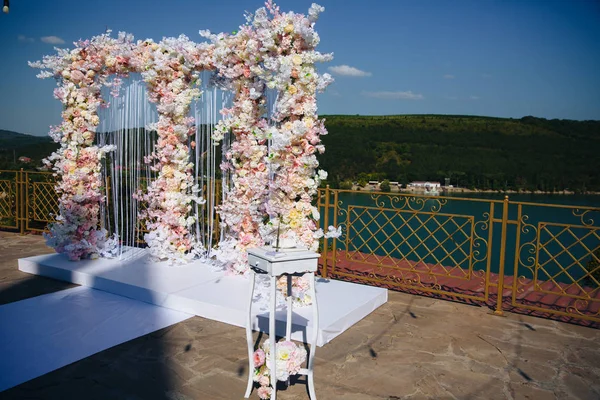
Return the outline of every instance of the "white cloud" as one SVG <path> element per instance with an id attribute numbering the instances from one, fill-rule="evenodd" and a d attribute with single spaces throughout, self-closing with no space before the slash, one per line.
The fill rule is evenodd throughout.
<path id="1" fill-rule="evenodd" d="M 360 77 L 370 76 L 373 75 L 369 72 L 363 71 L 353 67 L 346 65 L 341 65 L 339 66 L 334 66 L 328 67 L 328 70 L 334 74 L 343 76 Z"/>
<path id="2" fill-rule="evenodd" d="M 450 74 L 446 74 L 442 77 L 445 79 L 454 79 L 455 77 L 454 75 Z"/>
<path id="3" fill-rule="evenodd" d="M 62 38 L 55 36 L 44 36 L 46 37 L 41 37 L 41 41 L 45 43 L 55 45 L 64 44 L 65 42 Z"/>
<path id="4" fill-rule="evenodd" d="M 377 92 L 363 92 L 364 96 L 388 100 L 420 100 L 424 99 L 424 95 L 414 93 L 411 91 L 398 91 L 394 92 L 388 91 L 381 91 Z"/>
<path id="5" fill-rule="evenodd" d="M 34 38 L 28 37 L 24 35 L 18 35 L 18 41 L 20 42 L 27 43 L 31 43 L 35 41 L 35 39 Z"/>
<path id="6" fill-rule="evenodd" d="M 471 95 L 469 98 L 472 100 L 477 100 L 481 98 L 479 96 Z"/>
<path id="7" fill-rule="evenodd" d="M 447 95 L 442 97 L 445 97 L 443 98 L 447 100 L 451 100 L 453 101 L 458 100 L 458 97 L 456 96 L 449 96 Z"/>

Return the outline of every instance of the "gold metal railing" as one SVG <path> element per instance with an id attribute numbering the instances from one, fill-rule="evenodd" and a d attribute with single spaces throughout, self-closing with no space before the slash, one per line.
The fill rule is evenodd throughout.
<path id="1" fill-rule="evenodd" d="M 56 180 L 52 172 L 0 170 L 0 228 L 17 230 L 21 233 L 30 232 L 46 232 L 49 223 L 55 222 L 55 217 L 59 211 L 59 197 L 55 190 Z M 138 219 L 136 226 L 135 238 L 138 244 L 144 244 L 143 234 L 148 232 L 142 219 Z M 214 231 L 212 237 L 213 241 L 219 241 L 219 215 L 214 213 Z M 221 181 L 215 181 L 215 204 L 220 204 L 221 196 Z M 109 210 L 112 206 L 110 192 L 110 180 L 108 178 L 105 184 Z M 207 185 L 203 186 L 202 196 L 206 197 Z M 138 208 L 143 209 L 146 205 L 141 201 Z M 146 187 L 145 179 L 141 188 Z"/>
<path id="2" fill-rule="evenodd" d="M 600 321 L 600 208 L 519 202 L 514 204 L 517 218 L 507 221 L 516 226 L 515 249 L 512 274 L 510 306 L 522 310 L 535 314 L 551 313 L 562 318 L 576 317 L 583 320 Z M 532 218 L 532 214 L 541 212 L 549 218 Z"/>
<path id="3" fill-rule="evenodd" d="M 600 323 L 600 208 L 510 201 L 508 197 L 499 200 L 373 192 L 363 192 L 320 188 L 317 201 L 322 217 L 322 226 L 342 226 L 342 237 L 323 241 L 320 272 L 323 276 L 385 287 L 393 289 L 489 306 L 499 316 L 506 310 L 565 320 L 588 321 L 588 325 Z"/>
<path id="4" fill-rule="evenodd" d="M 23 211 L 21 215 L 21 231 L 36 231 L 41 232 L 45 231 L 48 224 L 55 221 L 55 217 L 58 213 L 59 197 L 54 188 L 56 182 L 52 173 L 48 172 L 42 172 L 20 171 L 21 179 L 19 182 L 21 192 L 23 192 L 25 197 L 25 202 Z"/>
<path id="5" fill-rule="evenodd" d="M 22 203 L 19 191 L 19 183 L 20 171 L 14 171 L 0 170 L 0 228 L 18 229 L 20 224 L 20 210 L 19 208 Z"/>
<path id="6" fill-rule="evenodd" d="M 342 237 L 322 241 L 320 274 L 324 277 L 346 280 L 424 295 L 488 306 L 498 315 L 510 311 L 577 322 L 600 327 L 600 208 L 512 201 L 507 197 L 499 200 L 373 192 L 362 192 L 320 188 L 317 200 L 323 227 L 331 225 L 342 227 Z M 0 228 L 20 231 L 43 231 L 58 212 L 58 197 L 54 189 L 55 181 L 51 173 L 24 171 L 0 171 Z M 142 234 L 145 229 L 140 225 L 137 233 Z"/>
<path id="7" fill-rule="evenodd" d="M 17 230 L 23 233 L 27 231 L 41 232 L 46 231 L 47 224 L 55 221 L 54 217 L 58 212 L 58 196 L 54 188 L 56 182 L 53 174 L 49 172 L 0 170 L 0 227 Z"/>

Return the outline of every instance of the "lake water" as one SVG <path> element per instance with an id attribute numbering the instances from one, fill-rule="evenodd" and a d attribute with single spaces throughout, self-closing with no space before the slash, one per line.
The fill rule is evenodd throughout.
<path id="1" fill-rule="evenodd" d="M 345 235 L 338 244 L 338 248 L 408 260 L 483 270 L 487 268 L 488 250 L 492 273 L 500 270 L 501 243 L 501 225 L 504 194 L 486 193 L 461 193 L 447 196 L 431 197 L 415 196 L 410 199 L 404 196 L 380 195 L 376 192 L 341 192 L 338 199 L 341 203 L 337 223 L 345 225 Z M 591 253 L 600 249 L 600 211 L 592 208 L 600 206 L 600 195 L 562 195 L 510 194 L 506 235 L 504 268 L 506 274 L 570 283 L 579 279 L 587 273 L 585 267 L 592 257 Z M 491 224 L 493 232 L 490 242 L 488 217 L 494 201 L 493 218 L 497 220 Z M 516 223 L 519 219 L 519 208 L 521 228 L 518 232 Z M 333 224 L 333 218 L 331 214 L 329 220 L 322 223 Z"/>

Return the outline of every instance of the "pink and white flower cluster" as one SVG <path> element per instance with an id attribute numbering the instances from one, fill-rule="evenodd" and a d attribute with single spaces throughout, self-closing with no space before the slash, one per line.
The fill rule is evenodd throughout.
<path id="1" fill-rule="evenodd" d="M 282 293 L 285 300 L 291 295 L 295 306 L 299 306 L 300 307 L 312 304 L 312 297 L 308 294 L 308 290 L 310 287 L 309 273 L 296 277 L 292 277 L 292 284 L 291 293 L 288 293 L 287 276 L 283 276 L 276 281 L 277 289 Z"/>
<path id="2" fill-rule="evenodd" d="M 89 41 L 82 41 L 75 43 L 76 47 L 71 51 L 59 49 L 57 55 L 44 57 L 43 61 L 29 64 L 44 70 L 37 76 L 41 78 L 56 77 L 59 86 L 54 92 L 55 97 L 63 103 L 62 123 L 51 130 L 50 135 L 62 146 L 45 161 L 46 165 L 52 168 L 59 179 L 55 190 L 60 194 L 57 222 L 50 225 L 50 233 L 46 235 L 47 243 L 61 253 L 66 253 L 71 260 L 77 260 L 88 257 L 98 257 L 112 241 L 108 239 L 106 231 L 99 228 L 99 218 L 100 204 L 104 199 L 102 177 L 100 171 L 100 161 L 106 153 L 112 150 L 111 146 L 97 147 L 94 143 L 95 134 L 99 121 L 96 109 L 104 103 L 100 96 L 101 88 L 109 74 L 118 74 L 123 72 L 123 64 L 116 62 L 109 68 L 106 64 L 107 58 L 123 54 L 131 49 L 131 39 L 122 33 L 116 40 L 107 33 L 96 37 Z"/>
<path id="3" fill-rule="evenodd" d="M 157 104 L 160 119 L 150 128 L 158 131 L 158 142 L 153 153 L 147 159 L 156 175 L 147 192 L 138 194 L 148 205 L 141 215 L 150 231 L 145 237 L 154 258 L 184 261 L 195 255 L 197 244 L 190 229 L 196 218 L 191 213 L 193 201 L 202 202 L 193 178 L 188 145 L 189 137 L 194 131 L 194 120 L 188 116 L 191 100 L 200 95 L 198 84 L 200 70 L 216 70 L 219 84 L 236 93 L 231 109 L 222 110 L 224 117 L 214 132 L 215 143 L 230 134 L 233 140 L 226 153 L 221 168 L 231 178 L 231 186 L 219 211 L 228 236 L 220 245 L 221 251 L 233 249 L 235 256 L 228 259 L 232 271 L 239 274 L 247 272 L 246 249 L 264 244 L 275 219 L 284 237 L 304 247 L 315 249 L 322 232 L 317 226 L 319 212 L 310 204 L 321 180 L 326 178 L 326 172 L 317 169 L 316 154 L 325 151 L 319 137 L 327 133 L 317 114 L 316 94 L 331 82 L 331 76 L 317 74 L 314 63 L 332 59 L 314 50 L 320 39 L 313 27 L 323 7 L 313 4 L 307 15 L 283 12 L 269 0 L 264 8 L 258 9 L 236 33 L 215 35 L 201 32 L 211 43 L 195 44 L 186 37 L 163 39 L 159 44 L 149 40 L 134 42 L 132 36 L 121 33 L 116 40 L 109 33 L 76 43 L 73 51 L 63 50 L 31 65 L 44 69 L 40 77 L 56 77 L 59 86 L 54 95 L 64 103 L 63 123 L 50 133 L 62 147 L 49 159 L 60 179 L 56 189 L 61 193 L 59 221 L 51 226 L 48 243 L 74 260 L 97 255 L 106 245 L 106 231 L 98 230 L 100 202 L 104 199 L 101 188 L 100 160 L 111 148 L 94 146 L 95 131 L 99 121 L 96 109 L 104 103 L 100 95 L 101 86 L 112 86 L 114 96 L 119 93 L 120 78 L 132 72 L 140 72 L 147 84 L 150 100 Z M 271 124 L 266 118 L 266 88 L 279 92 Z"/>
<path id="4" fill-rule="evenodd" d="M 213 139 L 219 142 L 229 131 L 235 136 L 222 167 L 223 171 L 231 173 L 232 187 L 220 208 L 221 218 L 230 233 L 226 246 L 235 248 L 238 256 L 232 263 L 232 270 L 238 273 L 247 271 L 246 248 L 263 245 L 266 241 L 273 241 L 272 234 L 276 225 L 284 239 L 292 239 L 299 245 L 315 250 L 322 232 L 318 228 L 319 212 L 311 203 L 321 180 L 326 178 L 326 172 L 317 170 L 316 152 L 324 152 L 324 146 L 320 144 L 320 136 L 327 133 L 321 120 L 317 117 L 316 92 L 325 88 L 331 81 L 330 75 L 317 75 L 314 63 L 331 60 L 331 55 L 323 55 L 314 50 L 320 39 L 313 26 L 323 8 L 313 4 L 308 17 L 301 14 L 283 13 L 269 0 L 264 8 L 259 9 L 234 36 L 203 34 L 216 44 L 215 63 L 221 76 L 230 81 L 237 95 L 231 110 L 225 110 L 226 118 L 218 124 Z M 265 90 L 273 89 L 279 93 L 274 116 L 275 126 L 270 126 L 264 118 Z M 217 43 L 225 43 L 224 48 Z"/>
<path id="5" fill-rule="evenodd" d="M 234 273 L 244 273 L 247 269 L 246 249 L 264 244 L 262 238 L 257 234 L 264 215 L 264 199 L 266 195 L 268 176 L 265 161 L 267 154 L 267 145 L 265 135 L 267 124 L 264 114 L 264 85 L 252 71 L 259 64 L 261 59 L 259 44 L 255 37 L 255 33 L 249 25 L 243 25 L 235 35 L 212 35 L 206 31 L 200 33 L 212 40 L 215 45 L 215 66 L 223 84 L 236 94 L 231 108 L 222 110 L 223 118 L 217 125 L 212 139 L 218 143 L 227 133 L 231 134 L 233 140 L 225 155 L 221 168 L 224 174 L 230 174 L 231 184 L 219 209 L 222 224 L 227 228 L 227 238 L 220 243 L 221 248 L 232 248 L 236 256 L 232 259 L 228 259 L 228 265 Z"/>
<path id="6" fill-rule="evenodd" d="M 275 346 L 275 362 L 276 380 L 281 381 L 287 381 L 291 375 L 298 374 L 307 357 L 307 353 L 304 347 L 293 342 L 281 339 Z M 253 380 L 259 384 L 258 394 L 260 399 L 269 399 L 271 395 L 273 382 L 271 380 L 271 350 L 270 339 L 263 341 L 263 345 L 253 353 L 254 368 Z"/>
<path id="7" fill-rule="evenodd" d="M 274 42 L 276 52 L 265 59 L 263 75 L 268 87 L 278 90 L 279 94 L 274 119 L 278 124 L 268 132 L 272 143 L 269 157 L 274 176 L 267 204 L 267 211 L 270 216 L 279 215 L 278 222 L 283 227 L 284 235 L 293 238 L 301 246 L 316 251 L 321 233 L 317 226 L 320 216 L 318 210 L 311 204 L 321 180 L 326 179 L 327 175 L 325 171 L 317 170 L 318 164 L 315 154 L 325 152 L 319 136 L 327 134 L 323 121 L 318 119 L 316 99 L 316 93 L 324 89 L 332 80 L 328 74 L 320 75 L 316 72 L 314 63 L 331 60 L 332 56 L 322 54 L 314 50 L 319 42 L 319 36 L 314 30 L 314 24 L 323 8 L 313 3 L 308 17 L 294 13 L 281 13 L 277 7 L 271 7 L 272 19 L 270 24 L 278 34 Z"/>
<path id="8" fill-rule="evenodd" d="M 142 75 L 147 85 L 150 101 L 156 103 L 159 116 L 159 121 L 148 128 L 158 131 L 158 139 L 154 152 L 146 158 L 146 162 L 152 165 L 151 169 L 157 173 L 157 177 L 151 183 L 146 193 L 140 193 L 138 197 L 148 205 L 140 214 L 140 218 L 145 219 L 148 232 L 145 236 L 151 255 L 155 259 L 184 262 L 194 257 L 197 245 L 190 229 L 197 218 L 191 214 L 193 201 L 204 203 L 203 199 L 198 196 L 199 189 L 192 174 L 193 165 L 190 161 L 189 154 L 188 138 L 195 133 L 194 117 L 188 117 L 191 101 L 201 94 L 197 86 L 199 82 L 199 71 L 210 65 L 206 63 L 208 46 L 199 47 L 183 35 L 178 38 L 165 39 L 157 44 L 147 40 L 140 49 L 140 57 L 135 60 L 143 70 Z"/>
<path id="9" fill-rule="evenodd" d="M 66 252 L 70 259 L 76 260 L 87 257 L 95 257 L 107 249 L 107 232 L 98 228 L 100 204 L 104 199 L 100 169 L 100 161 L 107 152 L 113 149 L 109 146 L 99 147 L 94 145 L 95 132 L 99 122 L 97 110 L 104 102 L 100 95 L 102 86 L 111 86 L 113 95 L 117 95 L 121 77 L 133 72 L 141 72 L 148 86 L 150 100 L 156 102 L 160 117 L 155 127 L 159 137 L 155 152 L 147 160 L 158 175 L 143 198 L 149 204 L 143 215 L 152 231 L 147 238 L 152 255 L 161 258 L 181 258 L 191 251 L 193 240 L 188 228 L 195 221 L 189 214 L 192 200 L 199 201 L 192 177 L 186 138 L 193 130 L 193 119 L 187 117 L 191 100 L 200 94 L 197 88 L 199 69 L 213 66 L 205 61 L 211 50 L 207 45 L 198 46 L 184 36 L 155 43 L 150 40 L 134 42 L 132 36 L 121 32 L 116 40 L 108 33 L 77 43 L 72 51 L 58 49 L 57 54 L 30 65 L 44 70 L 37 76 L 41 78 L 55 77 L 59 83 L 54 95 L 64 104 L 63 123 L 49 133 L 62 146 L 47 161 L 60 179 L 56 187 L 60 195 L 60 213 L 47 236 L 48 244 L 60 252 Z M 111 76 L 117 77 L 109 82 Z"/>

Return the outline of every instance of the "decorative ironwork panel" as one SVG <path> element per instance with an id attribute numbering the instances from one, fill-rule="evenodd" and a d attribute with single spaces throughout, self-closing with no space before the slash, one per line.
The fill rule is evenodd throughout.
<path id="1" fill-rule="evenodd" d="M 465 204 L 454 204 L 463 199 L 377 193 L 373 194 L 340 190 L 325 190 L 320 193 L 319 205 L 322 213 L 328 214 L 327 223 L 342 227 L 342 236 L 330 242 L 326 240 L 321 261 L 327 274 L 334 277 L 392 288 L 487 302 L 489 291 L 489 281 L 491 230 L 493 202 L 479 202 L 470 215 L 460 211 L 472 209 Z M 334 206 L 330 211 L 326 206 Z"/>
<path id="2" fill-rule="evenodd" d="M 346 259 L 360 262 L 411 271 L 421 270 L 433 275 L 444 276 L 452 276 L 464 279 L 470 279 L 473 265 L 473 252 L 474 220 L 473 216 L 459 216 L 447 214 L 409 211 L 381 208 L 348 206 L 348 210 Z"/>
<path id="3" fill-rule="evenodd" d="M 17 229 L 19 224 L 18 217 L 18 195 L 17 176 L 18 172 L 14 171 L 0 171 L 0 227 L 13 229 Z"/>
<path id="4" fill-rule="evenodd" d="M 55 222 L 55 216 L 59 214 L 59 197 L 55 190 L 56 180 L 52 173 L 46 172 L 26 172 L 24 181 L 26 197 L 26 229 L 30 231 L 46 231 L 48 223 Z"/>
<path id="5" fill-rule="evenodd" d="M 518 310 L 527 310 L 536 315 L 543 316 L 554 315 L 596 321 L 600 321 L 600 223 L 600 208 L 587 208 L 526 203 L 518 204 L 518 217 L 517 252 L 514 263 L 515 275 L 512 291 L 512 306 Z M 553 211 L 542 215 L 554 215 L 554 221 L 537 220 L 536 216 L 542 208 Z"/>
<path id="6" fill-rule="evenodd" d="M 54 216 L 58 214 L 59 206 L 59 199 L 54 187 L 54 183 L 42 182 L 33 182 L 33 191 L 31 205 L 32 210 L 31 215 L 33 220 L 47 222 L 54 222 L 55 220 Z"/>

